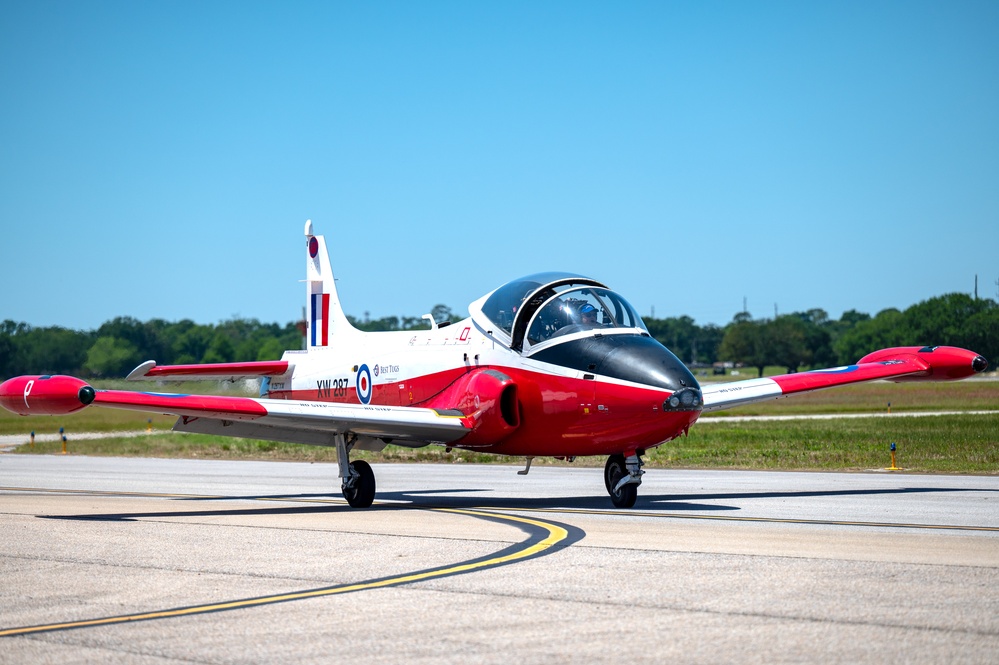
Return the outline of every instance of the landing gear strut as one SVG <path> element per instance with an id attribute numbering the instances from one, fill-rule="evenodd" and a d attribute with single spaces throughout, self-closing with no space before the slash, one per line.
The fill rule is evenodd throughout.
<path id="1" fill-rule="evenodd" d="M 635 452 L 626 457 L 621 454 L 610 455 L 606 463 L 604 473 L 605 484 L 613 505 L 618 508 L 630 508 L 635 505 L 637 498 L 637 489 L 641 482 L 641 477 L 645 472 L 641 470 L 642 462 L 640 456 Z"/>
<path id="2" fill-rule="evenodd" d="M 342 481 L 342 494 L 352 508 L 366 508 L 372 505 L 376 489 L 375 477 L 369 464 L 362 460 L 349 462 L 349 451 L 353 448 L 354 438 L 348 443 L 344 434 L 339 434 L 334 435 L 337 452 L 337 458 L 339 469 L 339 476 Z"/>

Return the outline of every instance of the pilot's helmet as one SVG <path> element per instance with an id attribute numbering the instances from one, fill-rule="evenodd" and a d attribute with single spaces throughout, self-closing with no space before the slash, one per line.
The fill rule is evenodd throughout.
<path id="1" fill-rule="evenodd" d="M 592 304 L 588 303 L 584 303 L 579 309 L 581 317 L 591 316 L 595 319 L 597 315 L 597 310 Z"/>

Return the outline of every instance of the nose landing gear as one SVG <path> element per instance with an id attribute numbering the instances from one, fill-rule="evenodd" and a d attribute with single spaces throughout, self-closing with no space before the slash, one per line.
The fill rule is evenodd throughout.
<path id="1" fill-rule="evenodd" d="M 635 505 L 637 498 L 637 488 L 642 482 L 641 477 L 645 472 L 641 470 L 642 462 L 640 456 L 635 452 L 626 457 L 621 454 L 610 455 L 606 463 L 604 471 L 605 484 L 613 505 L 618 508 L 630 508 Z"/>

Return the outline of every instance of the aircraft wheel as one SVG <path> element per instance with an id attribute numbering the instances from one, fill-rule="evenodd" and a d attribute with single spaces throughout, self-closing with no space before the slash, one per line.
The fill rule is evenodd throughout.
<path id="1" fill-rule="evenodd" d="M 609 457 L 605 466 L 604 474 L 605 484 L 613 505 L 618 508 L 630 508 L 635 505 L 637 498 L 637 484 L 630 483 L 623 486 L 615 492 L 614 488 L 621 479 L 628 474 L 624 456 L 617 454 Z"/>
<path id="2" fill-rule="evenodd" d="M 342 492 L 349 505 L 354 508 L 366 508 L 372 505 L 375 494 L 376 486 L 374 474 L 369 464 L 361 459 L 350 463 L 350 467 L 359 474 L 352 488 L 343 487 Z"/>

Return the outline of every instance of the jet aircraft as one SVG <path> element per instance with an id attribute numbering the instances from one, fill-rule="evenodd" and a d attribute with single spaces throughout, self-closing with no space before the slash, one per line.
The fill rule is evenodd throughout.
<path id="1" fill-rule="evenodd" d="M 348 459 L 353 450 L 380 450 L 390 443 L 416 448 L 431 444 L 526 458 L 526 474 L 534 457 L 607 456 L 603 481 L 615 507 L 633 507 L 642 478 L 642 456 L 650 449 L 686 433 L 703 413 L 830 387 L 873 380 L 928 381 L 961 379 L 985 370 L 989 363 L 975 352 L 947 346 L 900 347 L 876 351 L 848 366 L 703 386 L 671 351 L 650 336 L 640 316 L 624 297 L 597 280 L 577 274 L 550 271 L 512 280 L 469 305 L 469 317 L 456 323 L 429 321 L 429 330 L 367 333 L 352 327 L 341 307 L 324 237 L 314 234 L 311 220 L 305 226 L 307 328 L 304 350 L 287 350 L 279 361 L 159 366 L 153 360 L 142 363 L 127 377 L 132 380 L 261 379 L 260 398 L 96 389 L 81 379 L 67 376 L 19 376 L 0 383 L 0 405 L 21 415 L 68 414 L 91 405 L 179 416 L 173 430 L 336 447 L 343 496 L 352 508 L 370 507 L 377 491 L 373 471 L 365 461 Z"/>

